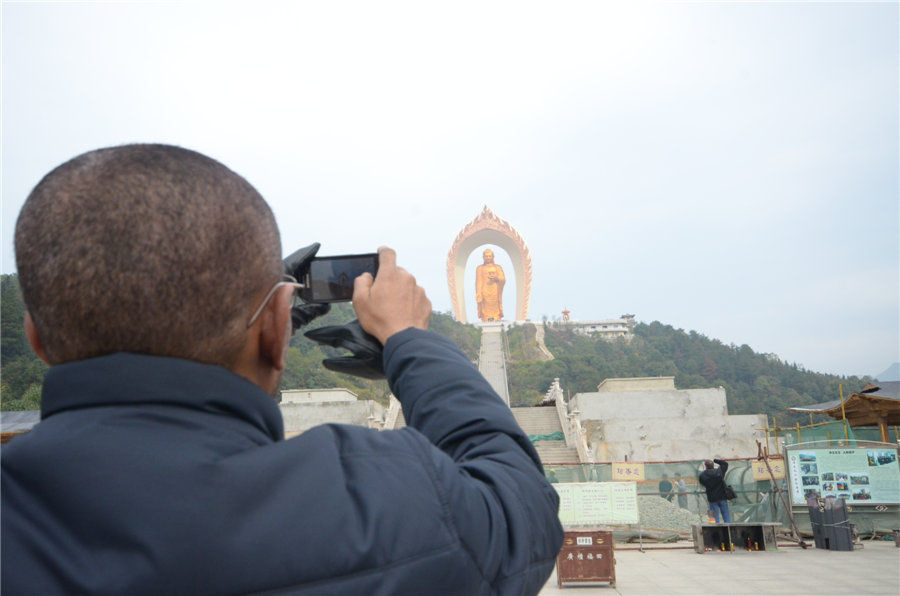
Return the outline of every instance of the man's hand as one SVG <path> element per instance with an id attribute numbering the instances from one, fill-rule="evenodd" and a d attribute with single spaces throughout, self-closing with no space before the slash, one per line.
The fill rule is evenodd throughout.
<path id="1" fill-rule="evenodd" d="M 403 268 L 397 267 L 395 251 L 385 246 L 378 249 L 379 257 L 379 268 L 375 279 L 368 272 L 357 277 L 354 283 L 353 304 L 363 329 L 376 338 L 384 345 L 391 336 L 410 327 L 427 329 L 432 307 L 423 288 L 417 285 L 414 277 Z"/>
<path id="2" fill-rule="evenodd" d="M 292 328 L 292 333 L 294 333 L 299 329 L 318 317 L 327 314 L 330 310 L 330 304 L 326 303 L 310 303 L 298 305 L 292 308 L 291 312 Z"/>
<path id="3" fill-rule="evenodd" d="M 304 277 L 309 270 L 310 265 L 320 247 L 320 243 L 316 242 L 308 246 L 299 249 L 287 257 L 283 260 L 284 273 L 293 277 L 298 281 L 302 281 Z"/>
<path id="4" fill-rule="evenodd" d="M 294 252 L 283 260 L 283 266 L 284 274 L 292 277 L 296 280 L 302 281 L 308 272 L 311 263 L 320 247 L 320 243 L 313 243 Z M 328 313 L 330 309 L 330 304 L 311 303 L 296 305 L 291 311 L 292 333 L 294 333 L 300 328 L 306 325 L 314 319 Z"/>

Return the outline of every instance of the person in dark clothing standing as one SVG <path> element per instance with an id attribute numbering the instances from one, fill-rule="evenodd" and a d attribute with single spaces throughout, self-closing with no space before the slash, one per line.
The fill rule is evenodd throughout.
<path id="1" fill-rule="evenodd" d="M 658 488 L 659 496 L 671 502 L 673 497 L 673 487 L 672 483 L 668 479 L 668 474 L 662 474 L 662 478 L 658 484 Z"/>
<path id="2" fill-rule="evenodd" d="M 730 523 L 731 521 L 725 490 L 725 477 L 728 467 L 728 463 L 724 460 L 716 458 L 712 460 L 708 459 L 704 461 L 705 469 L 699 476 L 699 481 L 705 488 L 708 501 L 717 523 L 721 523 L 719 518 L 726 523 Z"/>
<path id="3" fill-rule="evenodd" d="M 311 594 L 538 594 L 552 571 L 563 538 L 556 492 L 545 477 L 538 454 L 507 406 L 454 343 L 427 330 L 432 304 L 413 276 L 397 265 L 395 251 L 381 247 L 377 276 L 365 273 L 355 279 L 353 301 L 360 326 L 384 347 L 380 365 L 402 406 L 407 428 L 384 432 L 358 426 L 325 423 L 285 441 L 282 415 L 273 397 L 280 389 L 293 331 L 328 309 L 315 304 L 298 304 L 297 268 L 283 264 L 280 236 L 272 211 L 253 186 L 225 166 L 199 153 L 168 145 L 127 145 L 88 152 L 52 170 L 31 192 L 18 218 L 15 241 L 18 272 L 26 307 L 25 332 L 34 352 L 50 366 L 42 388 L 41 423 L 3 447 L 0 534 L 0 590 L 4 596 L 23 594 Z"/>

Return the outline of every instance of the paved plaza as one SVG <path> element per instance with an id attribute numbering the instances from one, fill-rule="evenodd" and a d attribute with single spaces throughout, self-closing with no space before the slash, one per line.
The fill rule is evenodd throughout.
<path id="1" fill-rule="evenodd" d="M 556 595 L 577 596 L 590 594 L 599 596 L 702 595 L 726 596 L 782 594 L 796 596 L 840 596 L 874 595 L 897 596 L 900 592 L 900 549 L 891 541 L 863 541 L 862 548 L 852 551 L 833 551 L 782 545 L 775 551 L 697 554 L 693 549 L 654 548 L 659 550 L 636 551 L 637 545 L 616 544 L 616 586 L 585 586 L 570 584 L 559 590 L 555 571 L 540 593 L 544 596 Z M 680 542 L 681 547 L 691 542 Z"/>

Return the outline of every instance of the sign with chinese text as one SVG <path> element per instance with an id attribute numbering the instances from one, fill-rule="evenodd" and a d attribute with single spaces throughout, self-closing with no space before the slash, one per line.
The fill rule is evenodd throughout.
<path id="1" fill-rule="evenodd" d="M 897 448 L 883 445 L 873 447 L 804 448 L 795 446 L 786 451 L 787 472 L 789 477 L 791 501 L 793 505 L 805 505 L 807 497 L 814 496 L 824 498 L 830 496 L 843 499 L 850 505 L 900 504 L 900 466 Z"/>
<path id="2" fill-rule="evenodd" d="M 770 467 L 772 474 L 776 480 L 785 478 L 785 469 L 784 460 L 780 458 L 775 459 L 771 458 L 767 460 L 769 468 L 766 467 L 766 462 L 759 460 L 752 462 L 753 477 L 755 481 L 761 481 L 772 480 L 769 471 Z"/>
<path id="3" fill-rule="evenodd" d="M 563 526 L 587 526 L 613 524 L 637 524 L 639 520 L 637 502 L 637 491 L 635 482 L 589 482 L 587 483 L 557 483 L 553 485 L 560 497 L 559 517 Z"/>
<path id="4" fill-rule="evenodd" d="M 641 481 L 645 479 L 644 472 L 644 463 L 622 462 L 616 462 L 612 464 L 612 481 Z"/>

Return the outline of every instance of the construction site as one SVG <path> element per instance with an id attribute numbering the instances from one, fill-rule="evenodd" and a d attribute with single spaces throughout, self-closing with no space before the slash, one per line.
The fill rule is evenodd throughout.
<path id="1" fill-rule="evenodd" d="M 579 393 L 567 398 L 557 378 L 538 407 L 512 407 L 513 415 L 538 450 L 548 479 L 560 489 L 594 483 L 598 488 L 627 482 L 634 486 L 636 517 L 628 523 L 563 522 L 568 533 L 603 528 L 613 545 L 615 565 L 601 581 L 578 580 L 562 581 L 555 573 L 542 594 L 575 587 L 594 587 L 621 594 L 702 593 L 868 594 L 900 593 L 900 475 L 898 471 L 896 426 L 887 438 L 883 426 L 852 426 L 848 419 L 808 426 L 779 427 L 762 415 L 729 415 L 724 388 L 678 390 L 672 377 L 606 379 L 592 393 Z M 344 391 L 309 391 L 281 400 L 288 436 L 322 422 L 347 422 L 384 430 L 402 428 L 405 424 L 399 402 L 392 397 L 389 407 L 358 401 Z M 729 502 L 732 522 L 728 534 L 715 527 L 703 487 L 697 481 L 705 459 L 714 457 L 728 461 L 726 480 L 737 496 Z M 482 341 L 477 366 L 499 395 L 509 405 L 503 323 L 481 324 Z M 829 459 L 868 454 L 862 473 L 851 474 L 844 492 L 826 469 Z M 871 482 L 854 493 L 850 482 Z M 834 505 L 839 496 L 849 504 L 842 509 Z M 881 492 L 877 499 L 866 499 L 877 486 Z M 798 473 L 797 483 L 791 483 L 792 465 Z M 828 569 L 829 573 L 801 572 Z M 742 532 L 738 540 L 731 533 Z"/>
<path id="2" fill-rule="evenodd" d="M 678 389 L 673 377 L 605 379 L 594 391 L 568 395 L 556 378 L 538 405 L 510 409 L 541 457 L 545 474 L 561 496 L 560 519 L 567 534 L 555 570 L 541 594 L 581 589 L 587 593 L 644 594 L 900 594 L 900 475 L 897 428 L 900 423 L 900 383 L 883 383 L 835 401 L 795 409 L 799 412 L 830 414 L 832 422 L 782 428 L 762 415 L 730 415 L 724 388 Z M 343 389 L 297 389 L 283 392 L 280 404 L 288 439 L 322 423 L 354 424 L 383 431 L 406 426 L 400 403 L 392 396 L 387 407 Z M 510 405 L 504 323 L 481 323 L 481 343 L 476 365 L 506 405 Z M 698 477 L 710 457 L 727 462 L 726 481 L 736 496 L 728 502 L 732 522 L 716 524 Z M 34 412 L 18 412 L 3 417 L 4 442 L 35 425 Z"/>

